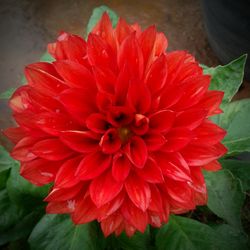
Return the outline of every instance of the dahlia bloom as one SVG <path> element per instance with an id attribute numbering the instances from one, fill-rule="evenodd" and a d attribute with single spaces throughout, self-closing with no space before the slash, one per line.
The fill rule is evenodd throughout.
<path id="1" fill-rule="evenodd" d="M 143 232 L 148 224 L 158 227 L 167 222 L 170 213 L 180 214 L 193 209 L 198 205 L 206 204 L 207 192 L 202 170 L 215 171 L 221 168 L 217 159 L 226 153 L 226 149 L 220 142 L 225 135 L 225 131 L 210 121 L 208 117 L 221 113 L 219 106 L 224 92 L 208 90 L 211 76 L 205 75 L 199 65 L 191 55 L 184 51 L 166 52 L 168 42 L 165 36 L 152 26 L 142 31 L 139 25 L 129 25 L 121 18 L 114 29 L 108 15 L 104 14 L 100 21 L 89 35 L 87 41 L 78 36 L 62 32 L 56 42 L 48 45 L 48 50 L 55 60 L 51 63 L 43 62 L 33 63 L 25 68 L 27 84 L 18 88 L 10 99 L 10 105 L 18 127 L 6 129 L 5 133 L 15 145 L 11 156 L 21 162 L 21 175 L 35 185 L 44 185 L 52 182 L 53 186 L 45 200 L 48 204 L 46 213 L 68 213 L 77 225 L 98 219 L 105 237 L 114 232 L 117 236 L 124 230 L 129 237 L 137 230 Z"/>

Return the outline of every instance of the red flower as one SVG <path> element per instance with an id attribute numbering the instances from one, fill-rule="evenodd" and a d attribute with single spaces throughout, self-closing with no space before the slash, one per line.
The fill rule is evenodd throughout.
<path id="1" fill-rule="evenodd" d="M 166 37 L 152 26 L 143 31 L 138 25 L 129 25 L 121 18 L 114 30 L 108 16 L 105 14 L 89 36 L 86 42 L 78 36 L 62 32 L 56 43 L 47 45 L 49 52 L 56 60 L 52 63 L 39 62 L 27 66 L 25 70 L 27 84 L 17 89 L 9 102 L 18 127 L 6 129 L 5 134 L 16 144 L 11 155 L 21 162 L 21 175 L 36 185 L 44 185 L 53 181 L 54 185 L 46 199 L 48 213 L 69 213 L 76 224 L 86 223 L 95 220 L 99 221 L 106 236 L 114 232 L 118 236 L 124 229 L 129 237 L 137 230 L 143 232 L 148 224 L 158 227 L 167 222 L 169 213 L 183 213 L 207 202 L 207 194 L 202 169 L 214 171 L 221 169 L 217 159 L 226 153 L 226 149 L 220 142 L 225 135 L 225 131 L 210 121 L 208 117 L 221 113 L 219 106 L 223 96 L 222 92 L 208 90 L 211 76 L 203 75 L 202 69 L 191 55 L 184 51 L 165 52 L 167 45 Z"/>

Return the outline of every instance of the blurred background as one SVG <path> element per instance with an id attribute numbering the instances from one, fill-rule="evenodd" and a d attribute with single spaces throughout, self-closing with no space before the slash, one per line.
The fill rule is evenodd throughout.
<path id="1" fill-rule="evenodd" d="M 0 32 L 1 36 L 0 47 L 0 93 L 11 87 L 15 87 L 19 86 L 24 66 L 38 60 L 45 51 L 47 43 L 55 40 L 59 31 L 63 30 L 84 36 L 87 23 L 93 8 L 103 4 L 108 6 L 121 16 L 131 23 L 137 22 L 144 28 L 155 23 L 159 31 L 163 31 L 169 39 L 169 50 L 187 50 L 195 56 L 199 62 L 211 66 L 215 66 L 222 62 L 216 55 L 209 44 L 205 27 L 207 23 L 211 26 L 207 19 L 208 12 L 202 12 L 204 9 L 204 2 L 217 2 L 215 1 L 203 1 L 203 5 L 199 0 L 130 0 L 125 1 L 119 0 L 107 0 L 103 1 L 99 0 L 0 0 Z M 1 111 L 0 122 L 0 127 L 3 128 L 7 126 L 9 122 L 9 113 L 6 102 L 0 102 Z M 237 98 L 249 96 L 250 90 L 250 84 L 245 82 L 238 95 Z M 204 13 L 205 17 L 206 24 L 204 24 Z"/>

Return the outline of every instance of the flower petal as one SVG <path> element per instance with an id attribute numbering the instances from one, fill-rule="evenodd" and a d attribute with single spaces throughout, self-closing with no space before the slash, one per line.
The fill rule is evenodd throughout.
<path id="1" fill-rule="evenodd" d="M 104 205 L 114 199 L 119 193 L 122 189 L 123 188 L 123 184 L 122 182 L 118 182 L 114 180 L 110 171 L 108 172 L 103 174 L 97 178 L 92 181 L 89 188 L 91 198 L 94 203 L 98 208 Z"/>
<path id="2" fill-rule="evenodd" d="M 75 200 L 65 200 L 67 201 L 53 202 L 49 202 L 47 206 L 46 207 L 46 213 L 51 214 L 59 214 L 72 213 L 74 211 L 75 207 Z"/>
<path id="3" fill-rule="evenodd" d="M 67 188 L 71 187 L 75 185 L 79 182 L 79 180 L 75 174 L 78 166 L 83 157 L 84 156 L 77 156 L 66 161 L 60 168 L 56 176 L 55 181 L 55 186 L 58 188 Z"/>
<path id="4" fill-rule="evenodd" d="M 176 127 L 185 127 L 191 130 L 192 130 L 198 127 L 205 119 L 207 115 L 207 110 L 197 109 L 189 109 L 189 110 L 181 112 L 178 114 L 177 114 L 174 125 Z"/>
<path id="5" fill-rule="evenodd" d="M 113 177 L 116 181 L 121 182 L 125 181 L 125 180 L 129 174 L 130 170 L 132 166 L 131 163 L 125 155 L 121 153 L 117 153 L 113 158 L 112 173 Z"/>
<path id="6" fill-rule="evenodd" d="M 82 224 L 87 223 L 96 219 L 97 219 L 98 215 L 98 210 L 92 201 L 90 197 L 90 196 L 83 198 L 83 196 L 79 196 L 81 197 L 76 201 L 75 209 L 73 213 L 71 214 L 71 218 L 75 224 Z"/>
<path id="7" fill-rule="evenodd" d="M 76 88 L 87 89 L 92 88 L 90 89 L 95 89 L 95 83 L 93 77 L 91 73 L 87 68 L 82 65 L 78 63 L 67 60 L 62 60 L 53 62 L 55 68 L 62 78 L 65 80 L 65 84 L 69 86 L 70 87 Z"/>
<path id="8" fill-rule="evenodd" d="M 119 227 L 123 220 L 123 218 L 120 213 L 115 213 L 109 216 L 105 219 L 101 221 L 101 228 L 103 232 L 105 237 L 109 236 L 112 233 Z"/>
<path id="9" fill-rule="evenodd" d="M 99 143 L 100 137 L 93 133 L 89 131 L 81 131 L 73 130 L 70 130 L 66 131 L 62 131 L 60 136 L 60 140 L 66 145 L 73 150 L 82 153 L 84 153 L 96 151 L 99 147 Z"/>
<path id="10" fill-rule="evenodd" d="M 63 162 L 59 161 L 53 162 L 43 159 L 37 158 L 37 159 L 27 162 L 22 162 L 21 165 L 20 171 L 20 175 L 31 182 L 32 183 L 38 186 L 41 186 L 49 183 L 55 180 L 55 177 L 59 169 L 63 163 Z"/>
<path id="11" fill-rule="evenodd" d="M 71 150 L 66 146 L 58 139 L 45 139 L 47 140 L 42 140 L 38 142 L 31 148 L 31 152 L 37 156 L 47 160 L 56 161 L 65 159 L 73 154 L 73 151 Z"/>
<path id="12" fill-rule="evenodd" d="M 152 183 L 159 183 L 164 182 L 164 177 L 163 177 L 161 169 L 158 166 L 156 161 L 151 158 L 148 158 L 145 165 L 143 169 L 137 169 L 136 172 L 141 178 L 147 182 Z"/>
<path id="13" fill-rule="evenodd" d="M 95 113 L 90 115 L 89 115 L 86 121 L 86 126 L 91 130 L 96 133 L 104 133 L 110 126 L 107 120 L 105 115 L 100 113 Z"/>
<path id="14" fill-rule="evenodd" d="M 145 212 L 135 206 L 132 202 L 126 201 L 123 205 L 121 210 L 122 214 L 128 222 L 130 224 L 140 231 L 142 233 L 144 232 L 148 223 L 148 219 L 147 212 Z M 135 231 L 132 231 L 132 235 L 134 232 Z M 126 231 L 127 233 L 127 230 Z"/>
<path id="15" fill-rule="evenodd" d="M 111 165 L 112 156 L 110 155 L 105 154 L 99 151 L 93 153 L 88 155 L 83 159 L 78 167 L 76 174 L 81 180 L 87 180 L 92 179 L 98 176 L 103 173 L 106 169 L 110 167 Z"/>
<path id="16" fill-rule="evenodd" d="M 147 148 L 150 151 L 155 151 L 159 149 L 165 144 L 166 140 L 164 136 L 159 133 L 148 133 L 143 136 L 143 137 L 145 144 L 146 142 Z"/>
<path id="17" fill-rule="evenodd" d="M 129 159 L 135 166 L 139 168 L 143 168 L 147 159 L 148 154 L 146 145 L 145 143 L 141 138 L 137 136 L 133 136 L 124 149 L 125 154 L 126 154 Z"/>
<path id="18" fill-rule="evenodd" d="M 202 166 L 207 164 L 212 161 L 217 159 L 224 155 L 227 151 L 227 150 L 224 145 L 220 144 L 222 143 L 218 143 L 214 145 L 208 145 L 207 147 L 203 146 L 189 145 L 181 151 L 181 153 L 185 159 L 189 166 Z"/>
<path id="19" fill-rule="evenodd" d="M 215 161 L 212 161 L 207 164 L 202 166 L 202 168 L 208 171 L 217 171 L 222 169 L 221 165 L 217 160 L 213 160 Z"/>
<path id="20" fill-rule="evenodd" d="M 136 206 L 143 211 L 146 211 L 149 205 L 151 197 L 151 193 L 150 188 L 147 182 L 142 179 L 136 175 L 130 174 L 125 183 L 125 187 L 127 191 L 128 195 L 130 199 L 135 205 Z"/>
<path id="21" fill-rule="evenodd" d="M 189 167 L 183 157 L 178 153 L 173 153 L 157 152 L 155 155 L 155 160 L 158 164 L 162 171 L 163 175 L 167 176 L 167 177 L 177 181 L 192 181 L 190 175 L 190 171 Z"/>
<path id="22" fill-rule="evenodd" d="M 169 131 L 165 137 L 166 137 L 166 142 L 164 146 L 162 147 L 162 151 L 169 152 L 174 152 L 178 151 L 186 146 L 191 141 L 193 137 L 193 133 L 187 128 L 183 127 L 178 127 L 180 128 L 174 128 Z"/>
<path id="23" fill-rule="evenodd" d="M 150 119 L 149 128 L 150 126 L 151 130 L 159 132 L 163 132 L 166 133 L 172 126 L 174 122 L 175 118 L 175 114 L 173 111 L 167 110 L 161 110 L 153 114 L 149 117 Z"/>

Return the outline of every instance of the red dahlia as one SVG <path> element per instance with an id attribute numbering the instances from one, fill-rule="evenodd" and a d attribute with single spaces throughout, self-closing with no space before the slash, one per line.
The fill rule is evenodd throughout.
<path id="1" fill-rule="evenodd" d="M 114 30 L 108 16 L 104 14 L 85 42 L 80 36 L 62 33 L 56 42 L 48 45 L 48 51 L 55 59 L 54 63 L 39 62 L 27 66 L 25 70 L 27 84 L 17 89 L 9 102 L 18 127 L 6 129 L 5 134 L 16 144 L 11 155 L 21 162 L 21 175 L 36 185 L 43 185 L 53 182 L 53 187 L 45 199 L 48 203 L 46 213 L 69 213 L 74 223 L 81 224 L 96 220 L 100 222 L 103 233 L 107 236 L 113 232 L 118 236 L 124 229 L 129 237 L 137 230 L 143 232 L 148 224 L 158 227 L 167 222 L 170 213 L 183 213 L 207 202 L 207 192 L 202 169 L 213 171 L 221 169 L 217 159 L 226 153 L 226 148 L 220 143 L 226 132 L 209 120 L 210 116 L 221 113 L 219 106 L 224 92 L 208 90 L 211 76 L 205 75 L 199 65 L 191 55 L 184 51 L 166 52 L 167 38 L 161 33 L 157 33 L 154 25 L 142 31 L 139 25 L 129 25 L 121 18 Z"/>

